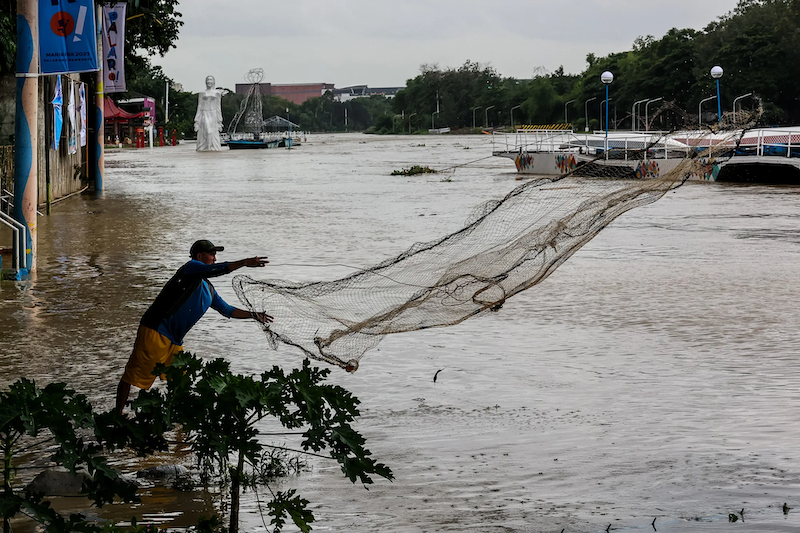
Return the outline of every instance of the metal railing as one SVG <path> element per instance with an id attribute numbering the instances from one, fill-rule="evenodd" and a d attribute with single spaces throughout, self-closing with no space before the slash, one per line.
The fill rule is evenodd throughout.
<path id="1" fill-rule="evenodd" d="M 513 152 L 517 153 L 530 152 L 546 153 L 569 152 L 594 156 L 606 153 L 606 141 L 608 145 L 608 158 L 621 160 L 636 159 L 659 159 L 673 157 L 685 157 L 692 149 L 685 144 L 672 140 L 662 132 L 653 131 L 645 133 L 630 132 L 612 133 L 607 140 L 605 131 L 577 134 L 571 130 L 519 130 L 514 134 L 494 132 L 492 139 L 493 152 Z"/>
<path id="2" fill-rule="evenodd" d="M 0 212 L 0 223 L 8 227 L 12 230 L 14 237 L 12 251 L 14 260 L 13 267 L 15 272 L 19 273 L 20 269 L 27 269 L 27 259 L 25 251 L 25 226 L 14 219 L 10 216 L 3 212 Z"/>
<path id="3" fill-rule="evenodd" d="M 724 134 L 711 135 L 706 131 L 685 131 L 668 134 L 661 132 L 633 132 L 615 133 L 608 136 L 608 158 L 621 160 L 636 159 L 666 159 L 686 157 L 693 152 L 713 146 L 730 146 L 732 156 L 762 156 L 800 158 L 800 129 L 766 128 L 745 132 L 739 140 Z M 605 132 L 599 131 L 576 134 L 571 130 L 518 130 L 515 134 L 495 132 L 492 137 L 492 152 L 536 152 L 541 153 L 570 152 L 594 156 L 603 154 L 605 149 Z"/>

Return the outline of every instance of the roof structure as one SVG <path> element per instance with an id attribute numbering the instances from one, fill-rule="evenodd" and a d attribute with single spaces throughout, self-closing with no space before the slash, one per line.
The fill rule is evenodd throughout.
<path id="1" fill-rule="evenodd" d="M 108 120 L 112 119 L 120 121 L 136 118 L 140 118 L 144 116 L 145 112 L 133 113 L 124 110 L 118 107 L 111 98 L 107 97 L 104 100 L 104 119 Z"/>
<path id="2" fill-rule="evenodd" d="M 292 122 L 281 116 L 276 115 L 264 121 L 264 126 L 268 128 L 274 128 L 278 129 L 283 128 L 289 129 L 287 128 L 291 127 L 295 129 L 299 129 L 301 127 L 299 125 Z"/>

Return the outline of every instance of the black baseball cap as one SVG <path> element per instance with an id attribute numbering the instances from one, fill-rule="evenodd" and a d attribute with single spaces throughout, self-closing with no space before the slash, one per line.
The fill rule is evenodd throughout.
<path id="1" fill-rule="evenodd" d="M 191 246 L 190 253 L 190 257 L 195 258 L 199 252 L 206 252 L 206 253 L 223 251 L 225 247 L 221 246 L 215 246 L 211 241 L 207 240 L 198 240 Z"/>

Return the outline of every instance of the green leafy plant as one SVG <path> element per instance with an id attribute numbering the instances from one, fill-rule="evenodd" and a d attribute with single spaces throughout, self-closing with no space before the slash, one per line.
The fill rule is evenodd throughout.
<path id="1" fill-rule="evenodd" d="M 300 368 L 287 373 L 275 366 L 257 378 L 232 373 L 228 362 L 221 359 L 206 362 L 189 353 L 179 353 L 170 367 L 158 366 L 153 373 L 167 376 L 167 389 L 142 391 L 132 405 L 135 423 L 147 423 L 161 434 L 176 425 L 181 426 L 198 463 L 204 482 L 218 480 L 229 483 L 231 496 L 229 532 L 238 532 L 239 500 L 242 489 L 255 486 L 266 479 L 255 474 L 264 471 L 264 461 L 274 461 L 277 456 L 263 453 L 270 446 L 261 442 L 257 423 L 267 417 L 276 418 L 286 429 L 302 429 L 302 452 L 318 455 L 325 451 L 340 464 L 343 473 L 352 482 L 373 483 L 372 475 L 392 479 L 392 472 L 387 466 L 375 461 L 365 446 L 365 439 L 350 426 L 359 414 L 357 398 L 341 387 L 323 383 L 331 370 L 312 367 L 307 359 Z M 273 492 L 270 487 L 271 499 L 267 506 L 274 532 L 281 531 L 289 518 L 303 532 L 310 531 L 314 517 L 306 501 L 293 490 Z"/>
<path id="2" fill-rule="evenodd" d="M 48 532 L 92 531 L 93 525 L 85 523 L 83 515 L 75 514 L 65 518 L 52 509 L 42 495 L 14 488 L 13 483 L 16 472 L 13 459 L 24 453 L 40 451 L 42 445 L 54 442 L 58 445 L 51 459 L 73 474 L 86 473 L 81 492 L 99 507 L 114 500 L 116 495 L 126 501 L 137 501 L 136 487 L 122 479 L 101 454 L 104 447 L 102 438 L 98 438 L 93 410 L 85 397 L 68 388 L 62 383 L 54 383 L 38 389 L 34 382 L 23 378 L 10 386 L 8 390 L 0 393 L 0 451 L 3 456 L 3 489 L 0 495 L 0 505 L 5 533 L 10 533 L 10 519 L 21 512 L 41 523 Z"/>
<path id="3" fill-rule="evenodd" d="M 273 492 L 268 484 L 276 478 L 301 471 L 305 466 L 299 454 L 310 454 L 338 461 L 345 476 L 353 482 L 372 483 L 374 474 L 392 480 L 392 470 L 372 458 L 363 437 L 350 426 L 358 415 L 358 400 L 343 388 L 323 383 L 331 370 L 312 367 L 307 359 L 301 368 L 287 373 L 277 366 L 257 377 L 232 374 L 228 363 L 221 359 L 206 362 L 188 353 L 178 354 L 170 368 L 159 365 L 153 373 L 167 375 L 167 389 L 142 391 L 132 405 L 133 417 L 118 416 L 116 409 L 100 414 L 94 413 L 86 398 L 58 382 L 39 389 L 32 381 L 22 378 L 0 394 L 0 448 L 3 458 L 0 510 L 4 520 L 4 533 L 10 533 L 10 519 L 21 513 L 41 523 L 46 533 L 86 532 L 95 533 L 123 531 L 112 524 L 98 525 L 77 513 L 65 518 L 52 509 L 43 496 L 15 486 L 15 460 L 23 454 L 45 453 L 44 446 L 55 444 L 52 460 L 74 474 L 86 474 L 80 491 L 99 507 L 118 498 L 128 502 L 137 501 L 136 485 L 124 481 L 101 453 L 127 448 L 142 456 L 169 449 L 165 434 L 180 426 L 200 467 L 202 481 L 229 485 L 231 498 L 229 532 L 238 532 L 240 491 L 266 485 L 272 497 L 265 505 L 274 531 L 280 532 L 290 519 L 303 532 L 310 531 L 314 517 L 306 501 L 293 490 Z M 299 451 L 264 444 L 256 423 L 270 416 L 302 438 Z M 198 531 L 224 531 L 216 517 L 199 522 Z M 132 519 L 133 531 L 156 531 L 152 526 L 138 526 Z"/>

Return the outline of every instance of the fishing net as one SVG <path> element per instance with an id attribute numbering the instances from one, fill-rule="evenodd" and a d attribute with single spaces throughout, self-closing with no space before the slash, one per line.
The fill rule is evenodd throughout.
<path id="1" fill-rule="evenodd" d="M 655 171 L 659 164 L 666 166 L 668 160 L 646 159 L 647 151 L 662 147 L 668 153 L 668 138 L 660 137 L 637 150 L 627 150 L 625 156 L 639 159 L 648 171 L 611 150 L 600 155 L 595 162 L 579 166 L 580 171 L 561 176 L 542 177 L 521 184 L 501 199 L 485 202 L 474 210 L 462 229 L 431 242 L 415 244 L 405 251 L 374 266 L 333 281 L 301 283 L 278 280 L 259 281 L 243 275 L 234 276 L 233 286 L 240 299 L 251 311 L 266 312 L 275 317 L 274 323 L 262 326 L 273 349 L 281 343 L 297 347 L 308 356 L 355 372 L 364 353 L 377 345 L 385 335 L 456 324 L 472 317 L 500 309 L 508 298 L 543 281 L 579 249 L 624 212 L 654 202 L 692 176 L 706 173 L 708 163 L 733 154 L 744 129 L 727 130 L 724 121 L 718 129 L 691 132 L 688 136 L 694 142 L 681 159 L 671 158 L 672 168 L 662 173 Z"/>

